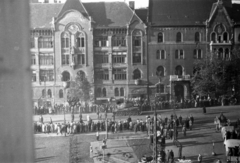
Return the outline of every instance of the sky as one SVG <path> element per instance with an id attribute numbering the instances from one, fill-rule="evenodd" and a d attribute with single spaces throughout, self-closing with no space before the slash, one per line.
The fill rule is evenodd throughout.
<path id="1" fill-rule="evenodd" d="M 103 1 L 108 2 L 119 1 L 124 2 L 125 1 L 127 3 L 130 1 L 135 1 L 135 8 L 144 8 L 148 7 L 148 0 L 81 0 L 83 2 L 96 2 Z"/>

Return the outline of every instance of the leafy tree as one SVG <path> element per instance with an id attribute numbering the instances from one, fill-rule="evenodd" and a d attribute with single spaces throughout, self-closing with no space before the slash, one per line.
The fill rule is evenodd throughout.
<path id="1" fill-rule="evenodd" d="M 90 98 L 90 91 L 91 87 L 89 82 L 86 77 L 81 76 L 77 75 L 77 78 L 76 76 L 75 81 L 69 81 L 68 86 L 69 87 L 67 93 L 67 100 L 71 108 L 75 107 L 78 104 L 80 100 L 83 101 L 88 101 Z"/>
<path id="2" fill-rule="evenodd" d="M 211 96 L 218 96 L 222 95 L 226 93 L 226 86 L 227 86 L 225 82 L 226 76 L 226 70 L 228 63 L 228 62 L 220 58 L 214 53 L 208 53 L 204 59 L 196 61 L 194 64 L 194 70 L 195 70 L 193 78 L 191 80 L 191 85 L 193 89 L 193 94 L 195 95 L 206 96 L 210 95 Z"/>

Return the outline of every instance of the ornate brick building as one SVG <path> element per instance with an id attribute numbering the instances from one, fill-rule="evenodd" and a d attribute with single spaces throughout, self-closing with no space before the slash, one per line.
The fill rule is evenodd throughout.
<path id="1" fill-rule="evenodd" d="M 147 75 L 147 45 L 146 26 L 140 18 L 134 12 L 133 4 L 131 9 L 125 2 L 113 2 L 83 3 L 79 0 L 69 0 L 64 4 L 40 4 L 34 3 L 30 4 L 31 10 L 31 46 L 33 79 L 33 97 L 35 101 L 47 96 L 48 103 L 63 103 L 65 96 L 64 97 L 63 81 L 74 80 L 76 74 L 86 76 L 92 86 L 91 94 L 98 100 L 102 100 L 114 97 L 117 99 L 132 96 L 140 93 L 146 95 L 147 81 L 146 83 Z M 137 79 L 142 79 L 141 85 L 136 85 Z"/>
<path id="2" fill-rule="evenodd" d="M 155 85 L 156 93 L 174 95 L 179 102 L 182 99 L 191 97 L 190 79 L 193 74 L 193 62 L 203 58 L 208 51 L 217 51 L 219 56 L 224 59 L 230 59 L 232 48 L 240 44 L 240 4 L 231 4 L 231 0 L 149 0 L 149 13 L 148 18 L 149 26 L 149 45 L 148 49 L 149 59 L 149 69 L 150 75 L 149 80 L 151 84 Z"/>

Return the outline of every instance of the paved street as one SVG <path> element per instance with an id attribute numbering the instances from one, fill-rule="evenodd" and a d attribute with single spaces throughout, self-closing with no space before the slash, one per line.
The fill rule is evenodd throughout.
<path id="1" fill-rule="evenodd" d="M 176 110 L 176 114 L 179 116 L 180 115 L 184 118 L 188 115 L 192 114 L 195 118 L 195 122 L 194 127 L 192 131 L 187 131 L 187 135 L 185 138 L 182 133 L 183 132 L 179 132 L 179 140 L 183 146 L 183 154 L 187 159 L 191 159 L 193 162 L 196 162 L 198 154 L 203 154 L 203 163 L 210 163 L 215 162 L 219 157 L 224 163 L 225 159 L 225 153 L 222 139 L 220 133 L 216 133 L 214 129 L 215 127 L 213 123 L 213 118 L 221 113 L 219 112 L 223 112 L 226 117 L 233 121 L 240 117 L 240 106 L 228 106 L 224 107 L 218 106 L 220 107 L 207 108 L 207 114 L 203 114 L 201 108 L 187 109 Z M 72 142 L 78 143 L 77 147 L 79 148 L 78 157 L 72 157 L 68 156 L 70 159 L 70 162 L 77 162 L 71 160 L 82 159 L 83 162 L 94 162 L 89 158 L 90 154 L 90 143 L 95 141 L 95 133 L 88 133 L 86 134 L 80 134 L 72 136 L 69 136 L 69 138 L 76 139 Z M 131 139 L 134 141 L 128 141 L 128 145 L 135 154 L 138 159 L 145 153 L 140 151 L 146 151 L 146 148 L 147 147 L 139 145 L 144 141 L 141 139 Z M 131 137 L 140 137 L 142 138 L 146 136 L 146 133 L 139 133 L 136 135 L 132 132 L 125 132 L 118 134 L 109 134 L 110 139 L 117 139 L 124 140 Z M 178 154 L 178 149 L 174 146 L 171 140 L 166 140 L 166 149 L 172 149 L 174 152 L 176 158 Z M 36 134 L 36 148 L 38 148 L 38 141 L 42 141 L 40 140 L 50 136 L 43 134 Z M 63 115 L 51 115 L 52 120 L 55 122 L 62 122 L 63 118 Z M 163 111 L 159 111 L 162 117 L 168 116 L 168 117 L 172 114 L 172 110 L 165 110 Z M 132 116 L 132 120 L 140 119 L 145 120 L 146 115 L 151 115 L 149 111 L 149 113 L 144 115 L 138 116 Z M 212 156 L 212 144 L 213 140 L 215 145 L 215 151 L 217 154 L 217 156 Z M 56 159 L 60 156 L 54 156 L 54 157 L 45 162 L 55 162 L 54 159 Z M 50 119 L 50 115 L 44 115 L 44 121 L 48 121 Z M 96 120 L 96 114 L 89 114 L 92 119 Z M 36 156 L 41 155 L 41 151 L 36 149 Z M 71 119 L 70 115 L 66 115 L 67 122 Z M 34 120 L 37 121 L 40 116 L 34 116 Z M 99 138 L 103 139 L 104 132 L 102 132 Z M 117 117 L 117 119 L 125 119 L 128 117 Z M 114 142 L 115 144 L 110 147 L 114 150 L 114 145 L 120 146 Z M 86 114 L 84 114 L 82 119 L 86 120 Z M 75 120 L 79 119 L 78 115 L 75 115 Z M 71 145 L 69 151 L 71 156 Z M 49 151 L 49 156 L 51 153 L 53 151 Z M 49 146 L 44 149 L 48 150 Z M 107 117 L 111 117 L 110 113 Z M 149 156 L 152 152 L 148 152 Z M 54 133 L 49 135 L 54 136 Z M 62 153 L 60 152 L 55 152 L 56 153 Z M 68 154 L 67 152 L 64 154 Z"/>

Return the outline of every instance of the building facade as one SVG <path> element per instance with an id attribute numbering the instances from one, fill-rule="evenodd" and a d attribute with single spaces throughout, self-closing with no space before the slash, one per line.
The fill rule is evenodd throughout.
<path id="1" fill-rule="evenodd" d="M 207 52 L 216 51 L 220 57 L 227 60 L 231 58 L 231 50 L 240 43 L 239 22 L 239 14 L 240 4 L 231 4 L 231 0 L 189 0 L 149 0 L 149 13 L 148 17 L 149 37 L 149 72 L 151 72 L 149 80 L 151 84 L 155 85 L 155 91 L 161 95 L 165 94 L 167 98 L 174 98 L 178 101 L 191 98 L 191 91 L 190 80 L 194 70 L 194 63 L 196 60 L 203 59 Z"/>
<path id="2" fill-rule="evenodd" d="M 204 58 L 207 53 L 215 50 L 222 59 L 231 59 L 231 52 L 233 48 L 239 48 L 240 42 L 240 4 L 232 4 L 231 0 L 149 0 L 149 8 L 135 10 L 132 1 L 129 6 L 123 2 L 113 2 L 83 3 L 79 0 L 68 0 L 63 4 L 31 3 L 31 46 L 33 78 L 33 97 L 36 102 L 45 97 L 51 104 L 64 102 L 65 98 L 64 82 L 74 80 L 77 75 L 85 76 L 92 85 L 91 95 L 94 100 L 106 100 L 112 98 L 146 97 L 149 94 L 151 97 L 160 96 L 167 100 L 174 98 L 178 101 L 191 98 L 191 91 L 190 80 L 194 70 L 194 62 Z"/>
<path id="3" fill-rule="evenodd" d="M 96 3 L 83 3 L 78 0 L 69 0 L 64 4 L 43 4 L 31 3 L 31 46 L 33 79 L 33 98 L 36 103 L 41 99 L 49 100 L 49 104 L 64 103 L 65 97 L 64 82 L 74 80 L 77 75 L 85 76 L 92 85 L 91 96 L 96 100 L 106 100 L 112 97 L 116 99 L 130 97 L 141 94 L 146 95 L 147 85 L 147 43 L 146 26 L 140 18 L 135 13 L 134 9 L 129 7 L 125 2 L 112 2 L 106 3 L 102 2 Z M 42 16 L 39 18 L 40 12 Z"/>

